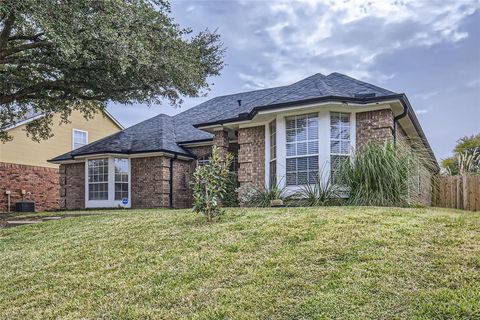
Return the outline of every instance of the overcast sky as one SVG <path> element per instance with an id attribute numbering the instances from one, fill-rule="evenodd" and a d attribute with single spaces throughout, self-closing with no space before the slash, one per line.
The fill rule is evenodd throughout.
<path id="1" fill-rule="evenodd" d="M 176 109 L 167 104 L 150 107 L 136 105 L 132 106 L 110 105 L 109 110 L 126 127 L 160 113 L 175 114 L 216 96 L 282 85 L 287 85 L 318 72 L 326 75 L 332 72 L 339 72 L 393 91 L 406 93 L 439 160 L 448 156 L 459 137 L 480 132 L 480 1 L 474 0 L 412 0 L 382 1 L 364 0 L 287 1 L 189 1 L 177 0 L 172 2 L 172 15 L 182 27 L 192 27 L 196 32 L 205 29 L 218 30 L 227 49 L 225 60 L 226 66 L 219 77 L 212 78 L 210 82 L 214 84 L 206 98 L 186 99 L 181 109 Z"/>

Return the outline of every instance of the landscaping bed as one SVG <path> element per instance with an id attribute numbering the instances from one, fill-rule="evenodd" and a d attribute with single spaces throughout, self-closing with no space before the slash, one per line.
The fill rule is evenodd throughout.
<path id="1" fill-rule="evenodd" d="M 455 210 L 351 207 L 325 207 L 321 208 L 231 209 L 218 222 L 206 223 L 204 217 L 187 210 L 143 210 L 93 211 L 87 216 L 0 230 L 0 319 L 43 318 L 77 319 L 82 318 L 225 319 L 302 319 L 321 318 L 354 319 L 362 318 L 473 319 L 480 316 L 480 214 Z"/>

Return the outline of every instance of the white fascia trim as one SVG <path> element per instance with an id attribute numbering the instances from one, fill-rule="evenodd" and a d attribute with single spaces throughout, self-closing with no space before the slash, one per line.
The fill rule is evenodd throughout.
<path id="1" fill-rule="evenodd" d="M 118 126 L 119 126 L 121 130 L 125 129 L 123 125 L 114 117 L 113 116 L 111 113 L 110 114 L 106 108 L 103 110 L 106 115 Z"/>
<path id="2" fill-rule="evenodd" d="M 35 116 L 34 116 L 30 118 L 26 119 L 16 123 L 15 124 L 11 126 L 6 128 L 5 130 L 7 131 L 15 128 L 26 124 L 37 119 L 44 117 L 44 114 L 40 114 Z"/>

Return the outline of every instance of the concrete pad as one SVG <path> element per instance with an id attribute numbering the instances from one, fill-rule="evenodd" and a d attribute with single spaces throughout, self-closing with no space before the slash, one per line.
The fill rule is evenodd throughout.
<path id="1" fill-rule="evenodd" d="M 64 219 L 62 218 L 64 217 L 55 216 L 51 216 L 53 217 L 48 217 L 42 218 L 43 221 L 56 220 Z"/>
<path id="2" fill-rule="evenodd" d="M 6 221 L 7 225 L 13 226 L 20 225 L 24 225 L 40 223 L 43 221 L 39 220 L 14 220 L 12 221 Z"/>

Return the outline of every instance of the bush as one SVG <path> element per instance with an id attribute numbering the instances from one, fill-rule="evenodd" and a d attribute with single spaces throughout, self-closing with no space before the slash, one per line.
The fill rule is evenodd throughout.
<path id="1" fill-rule="evenodd" d="M 239 186 L 237 174 L 234 172 L 230 172 L 227 181 L 226 189 L 225 194 L 222 200 L 222 205 L 226 207 L 235 207 L 239 206 L 238 192 L 237 191 Z"/>
<path id="2" fill-rule="evenodd" d="M 349 197 L 348 204 L 353 205 L 396 206 L 410 206 L 415 200 L 413 196 L 412 187 L 420 177 L 419 172 L 420 163 L 428 166 L 430 161 L 428 157 L 423 155 L 417 148 L 412 148 L 409 146 L 400 144 L 396 146 L 391 142 L 386 142 L 385 144 L 371 143 L 355 154 L 353 161 L 347 161 L 343 162 L 335 178 L 341 187 L 344 187 Z"/>
<path id="3" fill-rule="evenodd" d="M 258 187 L 247 186 L 242 188 L 239 192 L 241 195 L 240 202 L 249 207 L 269 207 L 271 200 L 279 199 L 283 200 L 286 198 L 285 193 L 285 188 L 280 187 L 278 184 L 269 188 L 265 187 L 258 188 Z"/>
<path id="4" fill-rule="evenodd" d="M 332 184 L 330 175 L 327 173 L 325 173 L 324 166 L 319 172 L 315 179 L 315 183 L 302 186 L 300 191 L 296 193 L 295 197 L 300 199 L 299 203 L 300 203 L 306 206 L 323 206 L 338 203 L 339 194 L 336 187 Z"/>
<path id="5" fill-rule="evenodd" d="M 223 212 L 220 208 L 219 203 L 226 195 L 229 176 L 229 169 L 233 158 L 232 154 L 229 153 L 223 158 L 218 147 L 214 146 L 212 149 L 212 155 L 210 160 L 206 165 L 198 166 L 193 175 L 193 208 L 194 212 L 201 213 L 205 215 L 208 221 L 212 221 L 214 217 L 218 216 Z"/>

